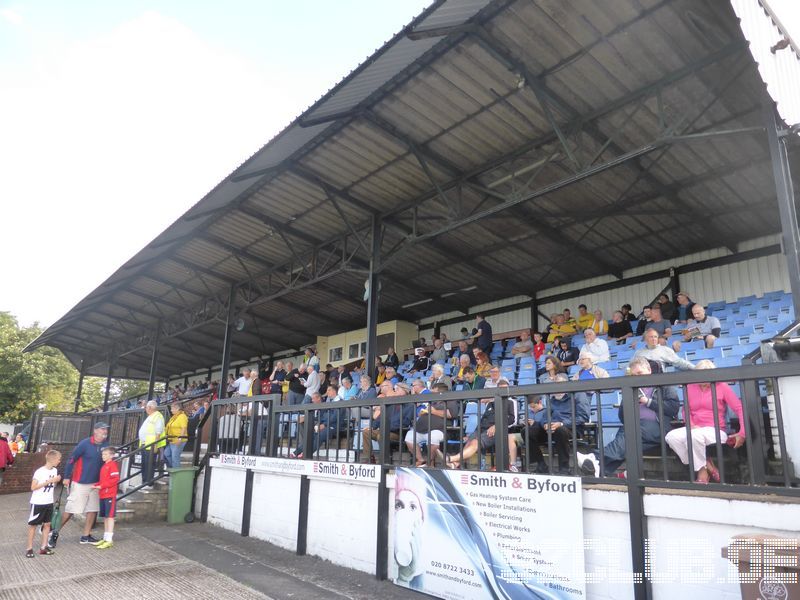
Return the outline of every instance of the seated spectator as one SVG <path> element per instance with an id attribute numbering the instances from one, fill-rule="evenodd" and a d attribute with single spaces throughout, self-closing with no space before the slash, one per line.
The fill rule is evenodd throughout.
<path id="1" fill-rule="evenodd" d="M 443 342 L 438 338 L 434 340 L 434 348 L 431 354 L 430 358 L 433 363 L 444 363 L 447 361 L 448 357 L 447 353 L 443 347 Z"/>
<path id="2" fill-rule="evenodd" d="M 475 390 L 484 389 L 486 384 L 486 379 L 476 374 L 475 370 L 469 366 L 464 369 L 464 375 L 463 390 Z M 497 369 L 498 382 L 499 380 L 499 369 Z"/>
<path id="3" fill-rule="evenodd" d="M 597 335 L 606 335 L 608 332 L 608 323 L 604 318 L 601 310 L 598 309 L 594 311 L 593 318 L 590 328 L 594 330 Z"/>
<path id="4" fill-rule="evenodd" d="M 667 338 L 672 334 L 671 323 L 667 319 L 663 318 L 661 311 L 661 304 L 656 303 L 651 305 L 650 316 L 650 321 L 647 325 L 645 331 L 652 329 L 658 331 L 659 335 Z"/>
<path id="5" fill-rule="evenodd" d="M 676 297 L 677 306 L 675 308 L 675 324 L 684 324 L 691 320 L 693 315 L 692 310 L 694 303 L 689 297 L 686 292 L 679 292 Z"/>
<path id="6" fill-rule="evenodd" d="M 633 332 L 629 321 L 625 320 L 622 311 L 615 311 L 612 317 L 612 322 L 609 326 L 608 331 L 608 340 L 619 345 L 624 344 L 627 339 L 633 336 Z"/>
<path id="7" fill-rule="evenodd" d="M 381 366 L 387 367 L 385 366 L 387 366 L 383 361 L 380 356 L 376 356 L 374 362 L 374 374 L 377 379 L 377 377 Z"/>
<path id="8" fill-rule="evenodd" d="M 635 334 L 636 338 L 641 338 L 644 334 L 647 327 L 651 321 L 651 308 L 648 304 L 647 306 L 643 307 L 642 313 L 642 317 L 638 320 L 637 327 Z M 636 346 L 635 342 L 632 347 Z"/>
<path id="9" fill-rule="evenodd" d="M 558 334 L 555 332 L 553 332 L 553 327 L 559 319 L 559 315 L 554 313 L 548 317 L 548 323 L 545 329 L 543 337 L 546 339 L 547 343 L 552 343 L 555 339 Z"/>
<path id="10" fill-rule="evenodd" d="M 645 347 L 638 349 L 634 354 L 634 358 L 643 358 L 658 363 L 663 372 L 667 365 L 671 365 L 678 369 L 685 370 L 691 370 L 696 367 L 690 362 L 677 356 L 677 355 L 670 347 L 659 344 L 659 334 L 657 330 L 653 329 L 648 329 L 644 335 Z"/>
<path id="11" fill-rule="evenodd" d="M 477 374 L 483 377 L 487 377 L 492 366 L 489 358 L 487 354 L 480 350 L 476 349 L 475 353 L 476 361 L 476 365 L 475 369 Z"/>
<path id="12" fill-rule="evenodd" d="M 217 435 L 218 441 L 218 451 L 221 453 L 234 454 L 238 452 L 242 441 L 242 420 L 240 416 L 237 412 L 235 404 L 229 404 L 224 410 L 224 414 L 218 419 L 218 431 Z"/>
<path id="13" fill-rule="evenodd" d="M 461 336 L 460 340 L 466 340 L 468 341 L 472 339 L 472 335 L 471 337 L 469 330 L 465 327 L 462 327 L 460 331 Z"/>
<path id="14" fill-rule="evenodd" d="M 418 378 L 412 381 L 411 386 L 411 394 L 414 395 L 428 394 L 432 392 L 426 386 L 425 382 L 422 379 Z"/>
<path id="15" fill-rule="evenodd" d="M 337 377 L 337 382 L 336 380 L 337 385 L 341 385 L 341 379 L 346 376 L 350 376 L 349 375 L 346 370 L 344 365 L 339 365 L 341 366 L 337 367 L 336 373 Z M 289 370 L 288 367 L 289 362 L 288 364 L 287 362 L 287 370 Z"/>
<path id="16" fill-rule="evenodd" d="M 670 386 L 638 388 L 639 413 L 642 444 L 642 451 L 658 448 L 661 444 L 661 427 L 659 423 L 659 412 L 662 412 L 665 420 L 664 426 L 665 432 L 669 427 L 669 422 L 677 417 L 680 407 L 676 388 Z M 618 417 L 623 424 L 618 430 L 613 440 L 604 446 L 603 458 L 605 463 L 601 467 L 597 453 L 584 454 L 576 453 L 578 463 L 584 475 L 597 477 L 614 473 L 625 460 L 626 451 L 623 408 L 620 404 Z M 647 359 L 640 357 L 631 359 L 629 370 L 632 376 L 645 376 L 651 374 L 651 366 Z"/>
<path id="17" fill-rule="evenodd" d="M 430 359 L 427 355 L 423 353 L 415 357 L 414 363 L 408 373 L 411 374 L 426 372 L 430 367 Z"/>
<path id="18" fill-rule="evenodd" d="M 461 452 L 447 457 L 446 464 L 447 468 L 459 468 L 462 462 L 466 461 L 477 453 L 479 449 L 484 451 L 494 449 L 496 440 L 495 421 L 495 410 L 497 410 L 495 403 L 499 400 L 501 404 L 501 408 L 506 414 L 506 421 L 510 426 L 514 424 L 514 400 L 507 398 L 486 398 L 481 400 L 481 403 L 487 405 L 479 422 L 478 428 L 469 436 L 464 439 L 466 443 Z M 500 379 L 495 387 L 508 387 L 509 383 L 504 379 Z M 502 434 L 507 436 L 507 431 Z"/>
<path id="19" fill-rule="evenodd" d="M 453 365 L 456 366 L 458 360 L 461 356 L 466 355 L 469 357 L 471 364 L 474 364 L 474 356 L 467 342 L 462 340 L 458 342 L 457 347 L 453 350 L 452 355 Z"/>
<path id="20" fill-rule="evenodd" d="M 577 319 L 576 318 L 578 329 L 579 331 L 583 331 L 592 325 L 594 318 L 592 314 L 588 313 L 587 306 L 584 304 L 580 304 L 578 308 L 579 313 Z"/>
<path id="21" fill-rule="evenodd" d="M 533 333 L 533 356 L 537 362 L 546 351 L 546 345 L 543 340 L 543 334 L 537 331 Z"/>
<path id="22" fill-rule="evenodd" d="M 728 407 L 738 416 L 740 427 L 738 432 L 729 436 L 733 441 L 733 448 L 740 448 L 745 442 L 745 420 L 741 401 L 726 382 L 718 382 L 714 385 L 716 389 L 717 419 L 715 424 L 713 404 L 714 400 L 710 383 L 691 384 L 687 385 L 687 398 L 690 416 L 689 421 L 692 447 L 693 467 L 696 472 L 696 483 L 706 484 L 709 480 L 720 482 L 719 472 L 713 461 L 706 453 L 707 446 L 716 445 L 716 431 L 719 430 L 720 442 L 724 445 L 728 440 L 725 418 Z M 689 465 L 687 433 L 686 426 L 669 431 L 666 435 L 666 442 L 678 456 L 683 464 Z M 716 366 L 711 360 L 700 360 L 695 369 L 712 369 Z"/>
<path id="23" fill-rule="evenodd" d="M 716 317 L 707 315 L 704 307 L 699 304 L 693 304 L 692 311 L 693 319 L 687 322 L 686 327 L 682 332 L 684 341 L 690 341 L 694 339 L 703 339 L 706 348 L 712 348 L 719 337 L 721 333 L 721 323 Z M 681 348 L 678 342 L 677 345 L 676 352 Z"/>
<path id="24" fill-rule="evenodd" d="M 472 368 L 471 365 L 470 356 L 466 354 L 462 354 L 458 359 L 458 367 L 456 372 L 455 370 L 455 377 L 454 384 L 464 384 L 464 375 L 466 368 Z"/>
<path id="25" fill-rule="evenodd" d="M 540 374 L 538 381 L 543 384 L 546 383 L 550 383 L 556 381 L 556 375 L 566 372 L 559 359 L 554 356 L 550 355 L 545 358 L 544 366 L 544 370 L 542 374 Z"/>
<path id="26" fill-rule="evenodd" d="M 552 439 L 553 449 L 558 456 L 558 475 L 570 475 L 569 465 L 572 452 L 571 448 L 572 432 L 572 413 L 574 404 L 575 423 L 578 434 L 582 433 L 583 425 L 589 421 L 590 408 L 585 394 L 574 396 L 568 393 L 550 394 L 546 400 L 549 406 L 536 411 L 529 428 L 527 442 L 530 450 L 531 464 L 536 463 L 535 472 L 539 474 L 548 474 L 549 470 L 544 458 L 540 445 L 548 443 L 548 437 Z M 564 373 L 556 375 L 556 382 L 564 382 L 568 380 Z"/>
<path id="27" fill-rule="evenodd" d="M 429 379 L 429 388 L 434 390 L 434 386 L 441 384 L 446 386 L 448 392 L 452 387 L 452 381 L 450 377 L 444 374 L 444 367 L 440 364 L 435 364 L 432 368 L 432 373 Z"/>
<path id="28" fill-rule="evenodd" d="M 580 370 L 572 376 L 572 380 L 581 380 L 603 378 L 608 378 L 609 376 L 608 372 L 604 369 L 596 365 L 592 355 L 581 351 L 578 362 Z"/>
<path id="29" fill-rule="evenodd" d="M 608 362 L 610 359 L 610 350 L 607 342 L 596 334 L 594 329 L 590 328 L 585 330 L 584 334 L 585 338 L 585 342 L 580 350 L 579 355 L 589 355 L 592 359 L 593 363 Z"/>
<path id="30" fill-rule="evenodd" d="M 334 398 L 338 401 L 346 401 L 355 399 L 359 391 L 354 385 L 350 377 L 343 377 L 341 387 L 338 387 L 338 392 Z M 336 387 L 335 384 L 328 387 Z"/>
<path id="31" fill-rule="evenodd" d="M 565 369 L 576 364 L 580 353 L 578 349 L 572 346 L 568 338 L 562 338 L 559 344 L 559 348 L 556 352 L 556 356 L 561 362 L 561 364 Z"/>
<path id="32" fill-rule="evenodd" d="M 401 404 L 392 404 L 384 407 L 378 406 L 374 407 L 372 414 L 372 425 L 362 430 L 363 444 L 362 461 L 369 463 L 374 461 L 373 455 L 372 440 L 376 440 L 381 444 L 380 418 L 382 410 L 387 410 L 387 415 L 390 441 L 400 441 L 400 432 L 409 428 L 413 422 L 415 414 L 414 404 L 409 402 Z M 387 396 L 407 396 L 410 390 L 404 383 L 398 383 L 393 390 L 387 392 Z"/>
<path id="33" fill-rule="evenodd" d="M 623 321 L 633 321 L 637 320 L 636 315 L 632 313 L 632 309 L 631 305 L 626 303 L 622 305 L 620 311 L 623 316 Z"/>
<path id="34" fill-rule="evenodd" d="M 560 336 L 563 338 L 568 338 L 577 333 L 577 325 L 573 318 L 572 323 L 566 323 L 564 315 L 555 315 L 555 322 L 550 324 L 550 332 L 548 336 L 548 342 L 555 341 L 556 337 Z"/>
<path id="35" fill-rule="evenodd" d="M 666 293 L 661 293 L 658 297 L 657 302 L 659 305 L 662 317 L 670 323 L 672 323 L 675 319 L 675 306 Z"/>
<path id="36" fill-rule="evenodd" d="M 346 409 L 329 409 L 325 410 L 309 411 L 310 421 L 306 426 L 313 426 L 312 447 L 311 456 L 316 453 L 320 446 L 329 440 L 338 438 L 340 426 L 344 426 L 344 420 L 340 418 L 340 411 Z M 298 445 L 291 457 L 300 459 L 304 458 L 304 447 L 305 433 L 298 435 Z M 330 403 L 336 400 L 338 391 L 335 385 L 331 385 L 326 394 L 325 403 Z M 313 404 L 323 404 L 323 398 L 317 391 L 311 398 Z M 298 419 L 302 423 L 303 416 Z"/>
<path id="37" fill-rule="evenodd" d="M 565 308 L 562 313 L 564 320 L 564 324 L 573 328 L 576 333 L 578 330 L 578 325 L 576 319 L 571 316 L 571 311 L 569 308 Z"/>
<path id="38" fill-rule="evenodd" d="M 405 442 L 409 452 L 415 455 L 417 467 L 425 466 L 436 454 L 440 445 L 444 439 L 448 421 L 455 418 L 459 415 L 460 401 L 453 400 L 448 402 L 442 401 L 432 401 L 422 408 L 412 428 L 407 431 Z M 437 395 L 449 390 L 443 383 L 436 383 L 432 389 L 432 393 Z M 422 456 L 422 444 L 427 445 L 429 457 L 427 460 Z"/>
<path id="39" fill-rule="evenodd" d="M 477 369 L 475 370 L 476 376 L 483 377 L 485 382 L 483 388 L 486 389 L 492 389 L 498 387 L 501 380 L 501 369 L 497 366 L 492 366 L 489 371 L 489 377 L 487 378 L 479 373 Z"/>
<path id="40" fill-rule="evenodd" d="M 385 378 L 393 384 L 397 384 L 399 382 L 399 378 L 394 368 L 387 366 L 385 370 Z"/>
<path id="41" fill-rule="evenodd" d="M 386 365 L 382 363 L 377 366 L 375 378 L 376 385 L 381 385 L 386 377 Z"/>
<path id="42" fill-rule="evenodd" d="M 360 383 L 359 388 L 353 400 L 364 401 L 371 401 L 377 398 L 377 392 L 376 388 L 372 386 L 372 379 L 367 375 L 362 375 L 360 378 Z M 362 406 L 362 407 L 351 408 L 351 418 L 355 419 L 366 418 L 370 418 L 372 411 L 372 406 Z"/>
<path id="43" fill-rule="evenodd" d="M 394 347 L 389 347 L 387 350 L 387 357 L 383 362 L 386 366 L 390 366 L 396 369 L 398 368 L 400 363 L 399 358 L 395 352 Z"/>
<path id="44" fill-rule="evenodd" d="M 512 348 L 511 352 L 514 357 L 531 356 L 533 351 L 533 343 L 530 339 L 530 334 L 529 330 L 523 330 L 520 335 L 520 340 L 516 342 Z"/>
<path id="45" fill-rule="evenodd" d="M 440 335 L 440 338 L 443 344 L 445 344 L 449 342 L 449 340 L 446 333 L 442 332 Z"/>

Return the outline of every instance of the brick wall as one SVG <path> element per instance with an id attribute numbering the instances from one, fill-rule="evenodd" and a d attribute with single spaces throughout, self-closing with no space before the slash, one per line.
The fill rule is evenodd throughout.
<path id="1" fill-rule="evenodd" d="M 15 458 L 14 464 L 10 467 L 6 469 L 3 482 L 0 486 L 0 495 L 24 492 L 30 492 L 30 485 L 34 471 L 45 463 L 45 454 L 50 449 L 56 449 L 62 452 L 62 459 L 61 463 L 58 467 L 59 474 L 63 476 L 63 469 L 67 458 L 75 445 L 54 445 L 45 447 L 39 452 L 18 454 Z"/>

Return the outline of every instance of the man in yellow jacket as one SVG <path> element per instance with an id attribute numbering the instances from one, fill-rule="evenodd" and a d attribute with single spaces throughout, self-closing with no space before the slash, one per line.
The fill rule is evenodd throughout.
<path id="1" fill-rule="evenodd" d="M 157 408 L 157 404 L 155 400 L 151 400 L 146 403 L 145 410 L 147 416 L 140 426 L 138 434 L 140 445 L 143 448 L 142 453 L 142 483 L 152 487 L 156 460 L 162 448 L 166 445 L 165 428 L 165 423 L 163 415 Z"/>

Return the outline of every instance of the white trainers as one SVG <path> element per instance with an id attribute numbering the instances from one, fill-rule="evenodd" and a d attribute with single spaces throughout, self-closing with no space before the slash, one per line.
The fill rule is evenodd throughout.
<path id="1" fill-rule="evenodd" d="M 585 454 L 578 452 L 576 452 L 577 461 L 580 467 L 582 474 L 586 476 L 600 477 L 600 467 L 598 459 L 593 453 Z"/>

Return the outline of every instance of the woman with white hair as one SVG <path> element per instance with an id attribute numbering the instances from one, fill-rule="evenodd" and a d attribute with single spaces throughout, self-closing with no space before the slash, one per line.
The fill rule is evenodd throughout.
<path id="1" fill-rule="evenodd" d="M 577 364 L 580 366 L 580 370 L 572 376 L 572 380 L 578 380 L 602 378 L 610 378 L 609 373 L 604 369 L 594 364 L 594 360 L 592 356 L 589 352 L 581 351 Z"/>
<path id="2" fill-rule="evenodd" d="M 712 460 L 706 454 L 706 447 L 716 443 L 716 428 L 719 428 L 720 443 L 726 443 L 729 437 L 733 440 L 731 445 L 735 448 L 741 447 L 745 440 L 745 423 L 741 401 L 726 382 L 715 382 L 717 422 L 714 421 L 713 391 L 710 383 L 689 384 L 687 388 L 687 402 L 690 416 L 687 422 L 690 426 L 692 448 L 693 466 L 697 475 L 696 483 L 707 484 L 710 480 L 720 482 L 719 472 Z M 688 444 L 686 426 L 668 432 L 665 439 L 667 443 L 679 457 L 683 464 L 688 464 Z M 738 416 L 740 427 L 738 432 L 728 436 L 726 432 L 725 416 L 727 406 Z M 695 369 L 712 369 L 716 366 L 709 360 L 701 360 L 696 364 Z"/>

